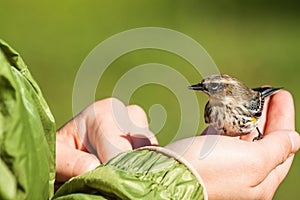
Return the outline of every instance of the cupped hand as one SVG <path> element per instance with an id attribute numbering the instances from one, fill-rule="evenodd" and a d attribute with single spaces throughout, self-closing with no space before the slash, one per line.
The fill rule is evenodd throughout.
<path id="1" fill-rule="evenodd" d="M 281 91 L 274 95 L 266 101 L 263 115 L 259 127 L 263 132 L 264 138 L 258 141 L 252 142 L 253 137 L 257 135 L 256 131 L 246 136 L 235 138 L 225 136 L 213 135 L 208 135 L 180 140 L 165 147 L 170 149 L 180 155 L 192 165 L 198 172 L 202 178 L 207 190 L 209 199 L 272 199 L 276 190 L 287 174 L 293 161 L 294 155 L 298 150 L 300 146 L 300 138 L 299 134 L 295 132 L 294 115 L 294 108 L 292 96 L 286 91 Z M 206 148 L 207 154 L 203 157 L 203 152 Z M 209 128 L 204 131 L 205 133 L 213 129 Z M 207 148 L 208 143 L 211 143 L 211 148 Z"/>
<path id="2" fill-rule="evenodd" d="M 134 105 L 125 106 L 122 102 L 114 98 L 109 98 L 96 102 L 88 107 L 77 116 L 57 131 L 56 138 L 56 173 L 58 182 L 62 182 L 67 180 L 72 177 L 76 176 L 91 170 L 98 166 L 99 164 L 108 160 L 121 152 L 148 145 L 158 145 L 157 139 L 154 135 L 148 128 L 148 124 L 147 117 L 143 109 L 138 106 Z"/>

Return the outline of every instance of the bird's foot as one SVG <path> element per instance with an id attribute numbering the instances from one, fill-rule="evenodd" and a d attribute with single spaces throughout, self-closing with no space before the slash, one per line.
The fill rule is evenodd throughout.
<path id="1" fill-rule="evenodd" d="M 258 128 L 257 126 L 256 128 L 258 132 L 258 135 L 255 137 L 254 137 L 252 141 L 253 141 L 253 142 L 257 140 L 260 140 L 264 137 L 263 136 L 259 129 Z"/>

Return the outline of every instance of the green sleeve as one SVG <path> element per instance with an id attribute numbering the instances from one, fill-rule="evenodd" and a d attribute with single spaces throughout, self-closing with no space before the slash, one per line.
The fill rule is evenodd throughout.
<path id="1" fill-rule="evenodd" d="M 80 176 L 71 179 L 62 186 L 57 192 L 54 197 L 55 200 L 73 199 L 75 200 L 84 199 L 88 200 L 109 199 L 178 199 L 204 199 L 204 189 L 195 176 L 187 167 L 176 160 L 172 157 L 167 156 L 155 151 L 143 149 L 145 150 L 139 150 L 124 152 L 115 157 L 106 163 L 101 165 L 94 170 Z"/>
<path id="2" fill-rule="evenodd" d="M 17 52 L 0 39 L 0 135 L 0 169 L 1 173 L 0 180 L 0 199 L 50 199 L 53 194 L 53 187 L 55 179 L 55 126 L 54 119 L 44 99 L 38 86 L 31 76 L 25 64 Z"/>

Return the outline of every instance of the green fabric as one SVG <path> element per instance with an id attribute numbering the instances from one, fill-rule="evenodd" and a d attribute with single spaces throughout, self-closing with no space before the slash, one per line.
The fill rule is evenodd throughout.
<path id="1" fill-rule="evenodd" d="M 153 151 L 145 150 L 139 150 L 135 151 L 131 151 L 120 154 L 106 163 L 101 165 L 94 170 L 70 180 L 61 187 L 53 198 L 58 200 L 71 199 L 77 200 L 82 199 L 135 199 L 204 199 L 203 194 L 203 189 L 195 177 L 185 166 L 174 159 Z"/>
<path id="2" fill-rule="evenodd" d="M 17 52 L 8 46 L 5 42 L 0 39 L 0 159 L 0 199 L 50 199 L 53 194 L 53 189 L 55 178 L 55 126 L 54 119 L 44 99 L 38 86 L 31 76 L 25 64 Z"/>
<path id="3" fill-rule="evenodd" d="M 55 124 L 54 119 L 44 99 L 38 86 L 31 76 L 21 57 L 0 38 L 0 199 L 21 199 L 44 200 L 53 198 L 55 175 Z M 92 171 L 71 179 L 58 190 L 53 199 L 60 200 L 70 199 L 91 200 L 114 199 L 203 199 L 203 189 L 194 176 L 185 166 L 173 159 L 156 152 L 147 150 L 138 150 L 123 153 L 119 155 Z"/>

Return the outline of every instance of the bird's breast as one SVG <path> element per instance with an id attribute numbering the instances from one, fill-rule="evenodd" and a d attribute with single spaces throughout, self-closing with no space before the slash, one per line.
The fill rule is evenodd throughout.
<path id="1" fill-rule="evenodd" d="M 216 130 L 220 131 L 222 135 L 235 136 L 239 136 L 247 134 L 251 132 L 257 125 L 259 120 L 259 116 L 254 116 L 245 106 L 231 103 L 225 104 L 226 103 L 212 104 L 208 102 L 205 109 L 205 122 L 213 126 Z"/>

